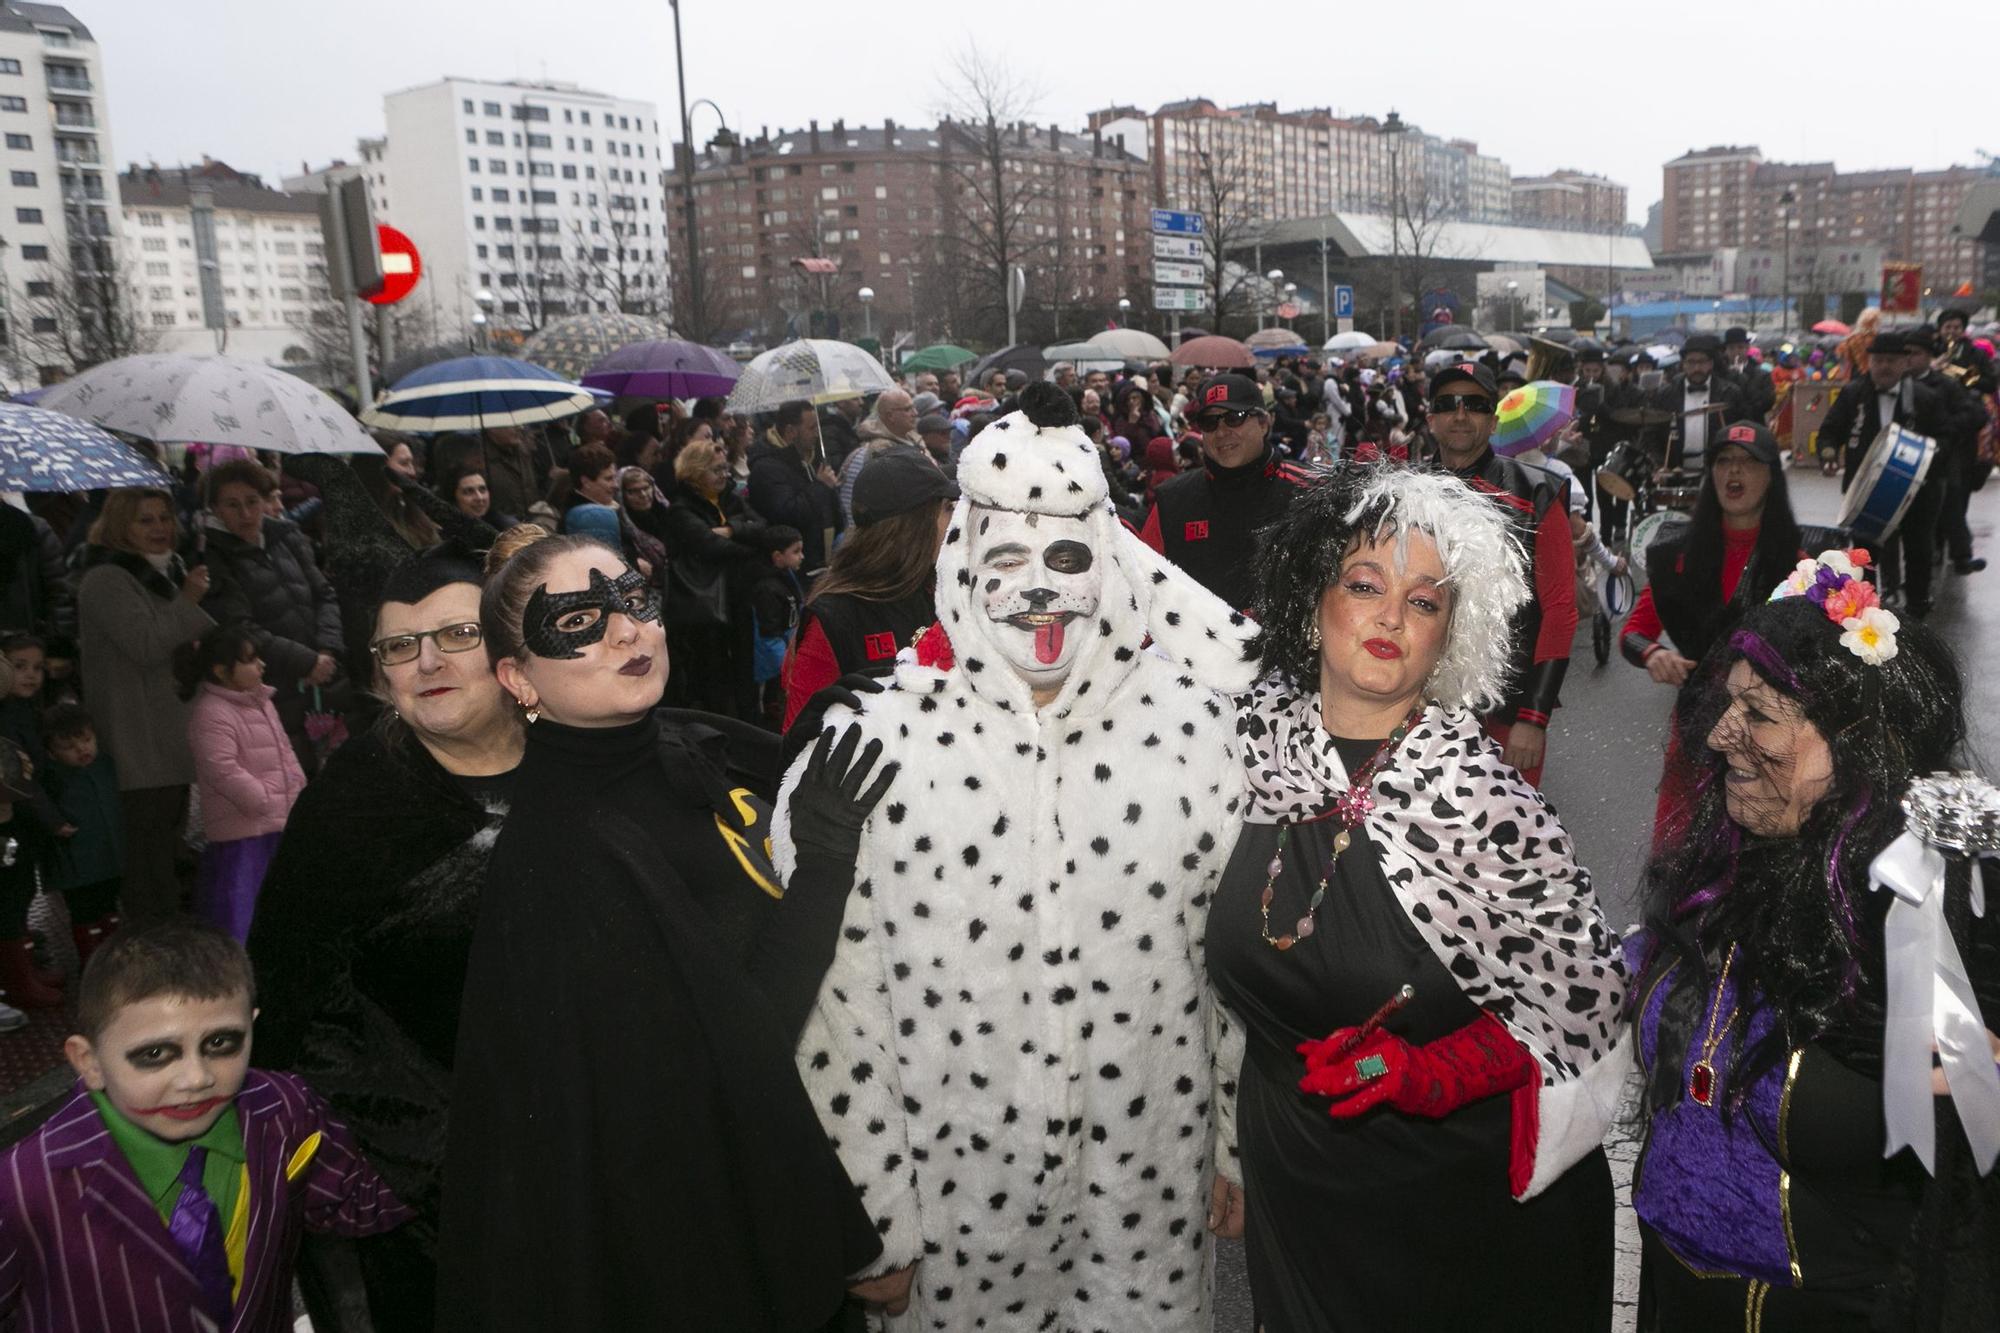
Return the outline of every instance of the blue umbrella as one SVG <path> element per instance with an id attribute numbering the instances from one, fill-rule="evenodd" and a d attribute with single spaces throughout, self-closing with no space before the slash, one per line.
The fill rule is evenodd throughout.
<path id="1" fill-rule="evenodd" d="M 31 492 L 77 492 L 124 487 L 161 487 L 171 484 L 168 475 L 130 446 L 93 424 L 61 413 L 13 403 L 0 403 L 0 490 Z"/>
<path id="2" fill-rule="evenodd" d="M 680 340 L 657 340 L 634 343 L 616 350 L 593 365 L 580 381 L 585 387 L 606 391 L 611 395 L 658 399 L 688 399 L 727 395 L 741 375 L 743 367 L 727 355 L 712 348 Z"/>
<path id="3" fill-rule="evenodd" d="M 511 358 L 478 355 L 428 365 L 398 380 L 381 400 L 362 414 L 364 423 L 379 428 L 432 432 L 529 425 L 570 416 L 594 406 L 599 398 L 589 390 L 539 366 Z"/>

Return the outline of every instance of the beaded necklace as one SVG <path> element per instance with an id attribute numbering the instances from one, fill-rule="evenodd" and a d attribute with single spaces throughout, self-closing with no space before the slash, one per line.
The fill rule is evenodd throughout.
<path id="1" fill-rule="evenodd" d="M 1419 704 L 1350 779 L 1350 783 L 1328 812 L 1343 825 L 1334 838 L 1332 854 L 1312 896 L 1306 913 L 1298 919 L 1291 933 L 1273 937 L 1269 923 L 1275 883 L 1283 868 L 1283 857 L 1291 825 L 1280 825 L 1277 847 L 1267 869 L 1267 881 L 1261 893 L 1262 940 L 1282 953 L 1314 933 L 1316 912 L 1326 894 L 1330 878 L 1342 853 L 1351 845 L 1352 831 L 1360 827 L 1375 806 L 1370 789 L 1373 779 L 1423 714 L 1424 704 Z"/>

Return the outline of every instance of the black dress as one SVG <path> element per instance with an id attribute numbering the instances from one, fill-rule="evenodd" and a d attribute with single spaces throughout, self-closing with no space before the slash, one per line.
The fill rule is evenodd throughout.
<path id="1" fill-rule="evenodd" d="M 769 809 L 725 780 L 680 730 L 651 719 L 616 729 L 572 729 L 543 720 L 532 727 L 510 818 L 495 849 L 467 974 L 446 1163 L 437 1317 L 440 1328 L 491 1331 L 631 1328 L 793 1333 L 823 1327 L 841 1306 L 847 1277 L 880 1255 L 880 1243 L 796 1076 L 787 1016 L 809 1006 L 820 976 L 809 965 L 752 972 L 786 928 L 764 848 Z"/>
<path id="2" fill-rule="evenodd" d="M 1601 1151 L 1589 1155 L 1534 1199 L 1517 1204 L 1508 1192 L 1510 1098 L 1493 1096 L 1435 1121 L 1380 1107 L 1349 1121 L 1331 1118 L 1327 1099 L 1297 1089 L 1305 1070 L 1296 1045 L 1363 1022 L 1404 983 L 1413 984 L 1416 995 L 1386 1026 L 1415 1045 L 1438 1039 L 1478 1019 L 1479 1013 L 1410 922 L 1382 874 L 1378 852 L 1363 829 L 1339 858 L 1312 935 L 1282 954 L 1262 939 L 1259 900 L 1280 831 L 1274 824 L 1247 824 L 1223 877 L 1207 928 L 1207 962 L 1219 994 L 1247 1033 L 1236 1115 L 1247 1208 L 1246 1241 L 1251 1288 L 1263 1333 L 1361 1333 L 1368 1330 L 1602 1330 L 1611 1325 L 1613 1201 L 1608 1165 Z M 1270 911 L 1273 935 L 1291 931 L 1328 866 L 1337 820 L 1293 827 Z M 1338 742 L 1349 773 L 1368 762 L 1379 742 Z"/>
<path id="3" fill-rule="evenodd" d="M 377 728 L 338 749 L 295 805 L 258 899 L 248 946 L 260 990 L 254 1049 L 259 1066 L 298 1073 L 328 1100 L 414 1219 L 393 1231 L 355 1242 L 376 1328 L 384 1333 L 413 1333 L 430 1328 L 447 1113 L 463 982 L 495 827 L 505 816 L 513 773 L 474 779 L 453 778 L 416 739 L 395 725 Z M 316 1305 L 321 1294 L 308 1275 L 307 1298 Z"/>

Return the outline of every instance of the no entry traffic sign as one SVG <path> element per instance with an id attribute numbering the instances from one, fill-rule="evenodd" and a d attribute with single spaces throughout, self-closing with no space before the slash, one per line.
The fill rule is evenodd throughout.
<path id="1" fill-rule="evenodd" d="M 398 230 L 385 224 L 378 224 L 377 228 L 384 280 L 381 290 L 365 298 L 373 304 L 384 305 L 400 301 L 414 290 L 422 271 L 420 255 L 412 241 Z"/>

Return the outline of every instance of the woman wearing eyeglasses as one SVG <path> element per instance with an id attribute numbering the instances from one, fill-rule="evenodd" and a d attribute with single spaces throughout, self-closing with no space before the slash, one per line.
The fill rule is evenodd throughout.
<path id="1" fill-rule="evenodd" d="M 385 1333 L 430 1327 L 447 1100 L 465 971 L 487 862 L 524 749 L 520 714 L 494 678 L 478 620 L 483 573 L 469 555 L 432 551 L 408 560 L 387 579 L 369 643 L 377 690 L 391 705 L 375 729 L 339 748 L 296 804 L 261 893 L 248 943 L 260 982 L 256 1047 L 266 1066 L 300 1073 L 330 1101 L 417 1218 L 408 1226 L 358 1244 L 375 1327 Z M 544 535 L 526 524 L 501 538 L 500 558 L 526 535 Z"/>

